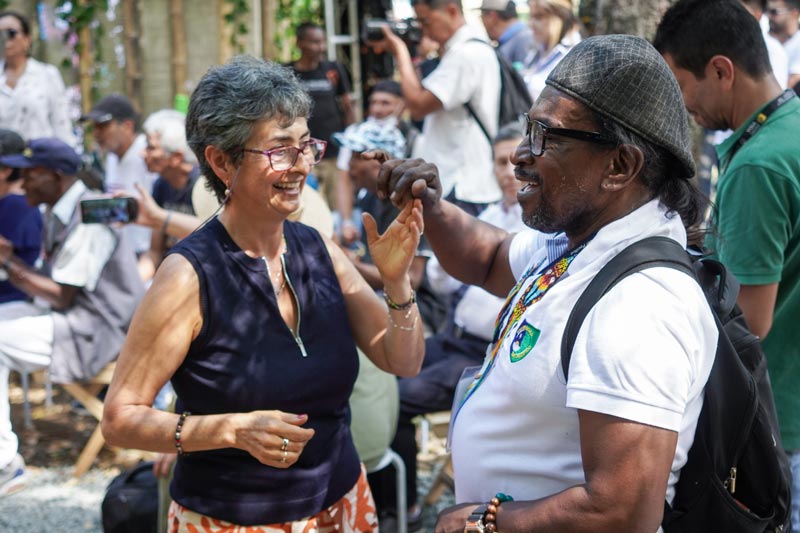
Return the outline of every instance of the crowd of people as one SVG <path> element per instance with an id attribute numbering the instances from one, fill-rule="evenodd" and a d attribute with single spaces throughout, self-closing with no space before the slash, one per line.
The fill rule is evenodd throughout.
<path id="1" fill-rule="evenodd" d="M 326 59 L 326 31 L 311 22 L 297 26 L 298 60 L 286 65 L 242 55 L 208 70 L 192 93 L 187 113 L 163 108 L 142 119 L 125 95 L 105 95 L 80 119 L 103 154 L 101 192 L 89 181 L 65 107 L 63 83 L 55 68 L 30 58 L 31 23 L 17 12 L 0 13 L 0 261 L 0 495 L 23 488 L 26 468 L 9 417 L 8 372 L 47 369 L 55 383 L 87 379 L 115 360 L 115 375 L 104 400 L 103 433 L 110 444 L 161 453 L 157 473 L 170 479 L 169 532 L 241 527 L 243 531 L 365 531 L 422 530 L 422 507 L 417 498 L 417 416 L 448 410 L 456 505 L 439 514 L 435 532 L 659 531 L 695 439 L 718 343 L 718 326 L 699 283 L 679 271 L 658 267 L 632 274 L 616 285 L 587 313 L 566 368 L 562 368 L 562 335 L 577 300 L 602 268 L 630 244 L 655 236 L 708 251 L 739 280 L 738 304 L 767 356 L 780 430 L 777 451 L 791 460 L 794 502 L 783 531 L 800 530 L 800 400 L 793 392 L 800 343 L 793 322 L 800 314 L 800 101 L 793 90 L 800 80 L 800 0 L 678 0 L 664 13 L 652 43 L 630 35 L 587 36 L 571 0 L 529 0 L 529 24 L 519 20 L 514 0 L 482 0 L 479 28 L 468 23 L 460 0 L 412 0 L 416 19 L 437 58 L 420 63 L 413 46 L 384 26 L 383 39 L 366 44 L 394 59 L 395 76 L 370 84 L 364 121 L 356 122 L 346 68 Z M 698 186 L 688 117 L 717 135 L 718 177 L 711 204 Z M 535 103 L 517 122 L 501 124 L 501 74 L 498 54 L 520 72 Z M 84 223 L 80 203 L 101 194 L 135 201 L 134 219 L 128 224 Z M 397 509 L 393 468 L 381 468 L 391 448 L 405 463 L 406 509 Z"/>

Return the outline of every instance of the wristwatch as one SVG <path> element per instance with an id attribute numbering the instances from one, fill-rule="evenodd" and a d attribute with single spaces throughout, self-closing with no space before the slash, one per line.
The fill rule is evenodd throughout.
<path id="1" fill-rule="evenodd" d="M 467 519 L 465 524 L 464 533 L 486 533 L 484 519 L 487 509 L 487 504 L 482 504 L 473 511 Z"/>

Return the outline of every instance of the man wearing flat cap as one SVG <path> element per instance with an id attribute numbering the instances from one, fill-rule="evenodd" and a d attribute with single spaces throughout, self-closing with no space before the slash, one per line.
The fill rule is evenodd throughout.
<path id="1" fill-rule="evenodd" d="M 476 220 L 442 199 L 437 168 L 422 161 L 389 161 L 382 166 L 380 190 L 399 204 L 418 196 L 424 203 L 425 233 L 444 269 L 464 281 L 507 297 L 481 369 L 467 383 L 466 393 L 458 395 L 451 425 L 452 451 L 457 505 L 441 513 L 435 532 L 498 531 L 505 533 L 543 531 L 657 531 L 692 442 L 716 348 L 717 327 L 698 282 L 669 268 L 652 268 L 624 278 L 595 305 L 584 321 L 572 350 L 568 382 L 561 367 L 561 343 L 567 318 L 580 295 L 604 265 L 630 244 L 648 237 L 663 236 L 687 246 L 686 228 L 699 222 L 703 212 L 701 197 L 690 180 L 695 170 L 690 153 L 687 118 L 678 84 L 660 54 L 645 40 L 630 35 L 591 37 L 574 47 L 548 77 L 546 87 L 526 117 L 527 133 L 512 157 L 517 179 L 525 183 L 518 196 L 527 230 L 514 235 Z"/>
<path id="2" fill-rule="evenodd" d="M 533 34 L 530 28 L 523 22 L 518 19 L 516 5 L 513 0 L 483 0 L 480 7 L 481 20 L 490 39 L 497 42 L 498 51 L 511 64 L 519 63 L 520 67 L 534 48 Z"/>
<path id="3" fill-rule="evenodd" d="M 18 250 L 6 239 L 0 237 L 0 264 L 12 285 L 27 295 L 31 300 L 0 305 L 0 483 L 12 481 L 1 479 L 10 464 L 16 474 L 25 466 L 17 452 L 17 437 L 11 430 L 7 387 L 9 369 L 30 371 L 47 367 L 54 382 L 69 382 L 93 377 L 118 354 L 129 322 L 143 292 L 133 252 L 117 231 L 106 225 L 81 223 L 79 202 L 91 194 L 76 176 L 81 160 L 73 149 L 59 139 L 35 139 L 21 153 L 0 156 L 0 166 L 21 170 L 26 199 L 30 205 L 45 205 L 45 214 L 41 268 L 33 269 L 18 256 Z"/>

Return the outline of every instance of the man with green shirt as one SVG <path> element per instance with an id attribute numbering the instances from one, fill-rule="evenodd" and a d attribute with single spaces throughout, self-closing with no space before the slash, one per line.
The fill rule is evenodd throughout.
<path id="1" fill-rule="evenodd" d="M 791 92 L 783 92 L 772 73 L 766 48 L 758 22 L 737 2 L 726 0 L 680 0 L 666 13 L 659 26 L 654 43 L 666 60 L 679 82 L 687 109 L 700 125 L 710 129 L 734 129 L 733 135 L 717 147 L 720 173 L 711 230 L 706 243 L 743 284 L 738 300 L 752 331 L 761 337 L 767 357 L 784 446 L 792 459 L 793 481 L 792 524 L 800 526 L 800 395 L 796 392 L 800 383 L 800 232 L 800 100 Z"/>

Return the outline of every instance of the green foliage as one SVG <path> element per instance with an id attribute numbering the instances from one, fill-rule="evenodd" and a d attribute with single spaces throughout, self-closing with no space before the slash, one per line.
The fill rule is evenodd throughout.
<path id="1" fill-rule="evenodd" d="M 0 0 L 0 10 L 2 10 L 6 9 L 9 5 L 9 0 Z"/>
<path id="2" fill-rule="evenodd" d="M 233 46 L 237 53 L 244 53 L 244 46 L 242 39 L 249 31 L 244 21 L 249 13 L 249 4 L 248 0 L 223 0 L 228 4 L 232 6 L 230 11 L 224 17 L 225 22 L 233 27 L 230 40 L 231 45 Z"/>
<path id="3" fill-rule="evenodd" d="M 278 5 L 277 16 L 276 48 L 279 50 L 291 50 L 290 57 L 294 59 L 299 58 L 300 53 L 296 46 L 295 39 L 295 30 L 302 22 L 310 22 L 323 25 L 323 12 L 321 0 L 280 0 Z"/>
<path id="4" fill-rule="evenodd" d="M 107 68 L 104 63 L 103 49 L 101 44 L 105 34 L 104 26 L 100 23 L 100 15 L 104 15 L 108 9 L 108 0 L 93 0 L 81 5 L 75 0 L 56 0 L 56 15 L 67 23 L 70 31 L 64 33 L 64 43 L 68 44 L 73 34 L 77 35 L 82 29 L 86 28 L 90 30 L 91 45 L 93 52 L 93 60 L 91 68 L 92 84 L 92 101 L 99 99 L 102 82 L 106 77 Z M 78 41 L 75 45 L 75 53 L 80 54 L 82 50 L 82 44 Z M 62 65 L 66 67 L 71 67 L 70 59 L 65 59 Z"/>

